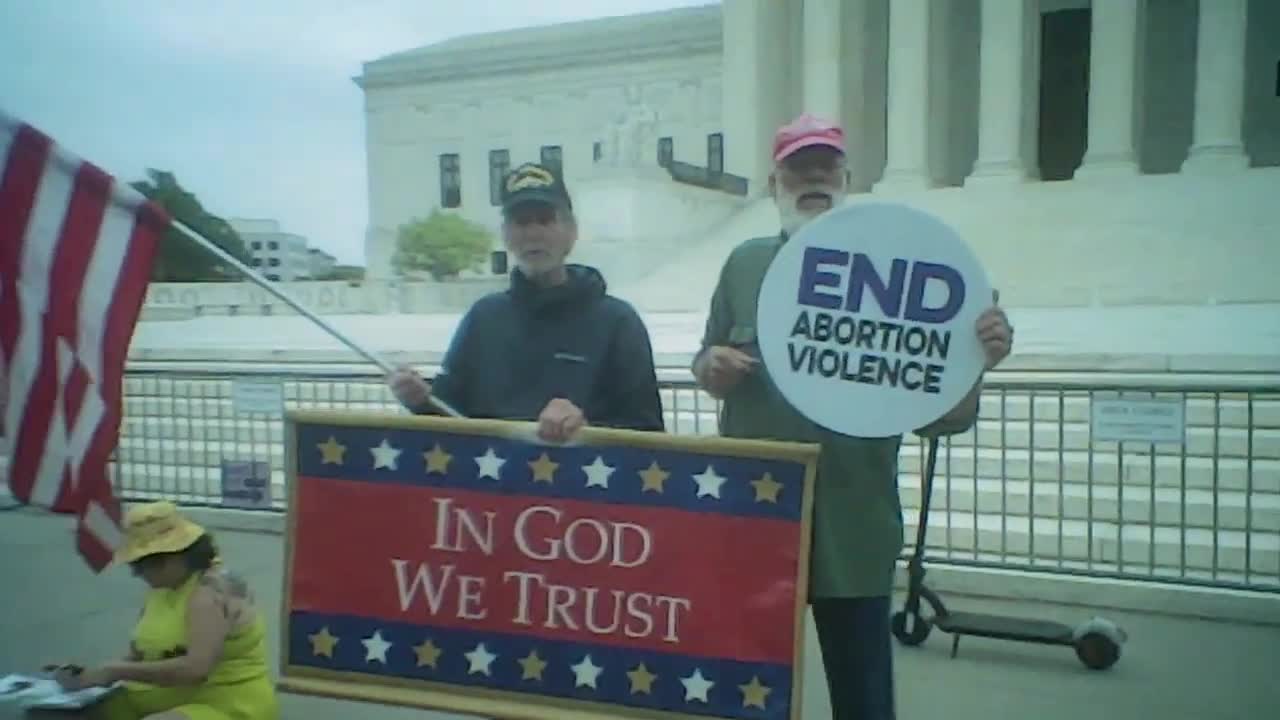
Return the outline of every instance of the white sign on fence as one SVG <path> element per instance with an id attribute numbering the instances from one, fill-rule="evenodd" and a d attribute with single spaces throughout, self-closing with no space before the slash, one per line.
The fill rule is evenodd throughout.
<path id="1" fill-rule="evenodd" d="M 269 464 L 263 461 L 247 461 L 223 460 L 221 465 L 222 499 L 223 506 L 254 509 L 270 508 L 272 503 L 270 482 L 271 472 Z"/>
<path id="2" fill-rule="evenodd" d="M 238 379 L 233 382 L 232 394 L 233 410 L 237 415 L 250 414 L 282 416 L 284 409 L 283 384 L 273 380 L 246 380 Z"/>
<path id="3" fill-rule="evenodd" d="M 1152 399 L 1096 398 L 1092 401 L 1091 434 L 1094 440 L 1107 441 L 1182 444 L 1185 440 L 1185 405 L 1182 399 Z"/>

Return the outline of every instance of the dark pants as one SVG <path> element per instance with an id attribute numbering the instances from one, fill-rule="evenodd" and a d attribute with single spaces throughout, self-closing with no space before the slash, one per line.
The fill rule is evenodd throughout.
<path id="1" fill-rule="evenodd" d="M 890 624 L 891 602 L 889 597 L 865 598 L 815 598 L 811 602 L 832 705 L 832 720 L 895 720 L 892 652 Z"/>

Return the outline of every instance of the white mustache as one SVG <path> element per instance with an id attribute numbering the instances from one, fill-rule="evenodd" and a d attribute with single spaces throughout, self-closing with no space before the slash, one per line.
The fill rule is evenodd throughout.
<path id="1" fill-rule="evenodd" d="M 811 197 L 820 197 L 834 203 L 835 194 L 829 187 L 823 186 L 810 186 L 787 194 L 790 202 L 793 206 L 798 205 L 801 201 Z"/>

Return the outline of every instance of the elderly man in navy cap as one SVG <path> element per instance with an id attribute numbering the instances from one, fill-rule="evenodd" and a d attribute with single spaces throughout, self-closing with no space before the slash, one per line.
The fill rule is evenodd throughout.
<path id="1" fill-rule="evenodd" d="M 417 414 L 433 413 L 432 393 L 466 417 L 537 421 L 539 437 L 547 442 L 566 442 L 584 425 L 663 431 L 664 421 L 649 333 L 632 305 L 608 294 L 605 280 L 595 268 L 566 262 L 577 240 L 577 224 L 568 190 L 556 170 L 536 163 L 518 166 L 504 179 L 502 236 L 515 264 L 509 288 L 478 300 L 461 319 L 437 376 L 429 383 L 408 367 L 393 373 L 388 381 L 399 402 Z"/>
<path id="2" fill-rule="evenodd" d="M 711 302 L 703 340 L 692 369 L 700 386 L 723 401 L 720 430 L 724 436 L 819 443 L 822 447 L 816 484 L 809 593 L 829 687 L 834 720 L 891 720 L 895 712 L 889 605 L 897 559 L 903 547 L 903 523 L 897 483 L 897 460 L 902 437 L 858 438 L 833 433 L 802 416 L 784 399 L 761 363 L 755 328 L 757 299 L 764 276 L 779 248 L 808 222 L 844 202 L 848 181 L 844 132 L 839 126 L 810 115 L 803 115 L 777 131 L 773 149 L 775 164 L 768 186 L 779 213 L 781 233 L 747 240 L 733 250 L 721 271 Z M 993 307 L 980 317 L 976 331 L 986 350 L 988 368 L 993 367 L 1011 351 L 1012 331 L 1002 311 Z M 975 421 L 980 384 L 959 406 L 931 426 L 916 431 L 923 436 L 963 432 Z"/>

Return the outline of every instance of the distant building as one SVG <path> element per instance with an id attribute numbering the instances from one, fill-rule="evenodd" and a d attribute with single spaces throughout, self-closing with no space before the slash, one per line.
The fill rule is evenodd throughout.
<path id="1" fill-rule="evenodd" d="M 303 236 L 282 231 L 278 222 L 270 219 L 253 219 L 231 218 L 228 222 L 245 243 L 251 258 L 251 265 L 270 281 L 292 281 L 313 278 L 311 252 L 309 251 L 307 239 Z"/>
<path id="2" fill-rule="evenodd" d="M 336 266 L 336 258 L 332 255 L 324 251 L 317 248 L 312 248 L 308 249 L 309 271 L 310 278 L 323 278 L 329 276 L 334 270 Z"/>

